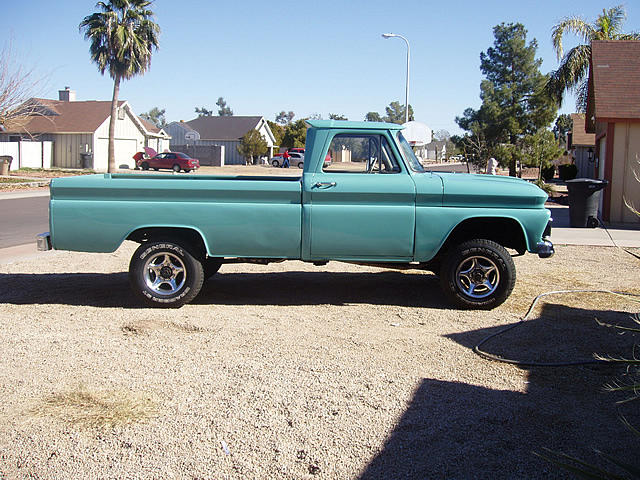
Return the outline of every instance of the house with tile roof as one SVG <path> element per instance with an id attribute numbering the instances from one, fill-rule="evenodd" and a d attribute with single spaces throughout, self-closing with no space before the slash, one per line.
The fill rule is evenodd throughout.
<path id="1" fill-rule="evenodd" d="M 214 146 L 223 147 L 224 155 L 224 164 L 245 164 L 245 159 L 237 152 L 237 147 L 240 143 L 240 138 L 253 129 L 261 133 L 266 141 L 269 148 L 269 158 L 273 157 L 273 150 L 276 140 L 264 117 L 260 116 L 204 116 L 188 121 L 172 122 L 165 129 L 171 137 L 170 146 L 173 151 L 188 151 L 190 147 Z M 198 157 L 202 162 L 203 158 L 199 155 Z"/>
<path id="2" fill-rule="evenodd" d="M 53 141 L 52 166 L 63 168 L 83 168 L 87 157 L 96 171 L 107 171 L 108 153 L 109 121 L 111 114 L 111 101 L 75 101 L 75 92 L 67 88 L 59 92 L 59 100 L 33 98 L 29 100 L 31 104 L 29 115 L 2 126 L 0 133 L 0 141 L 8 142 L 27 141 Z M 136 115 L 127 101 L 121 100 L 118 105 L 115 135 L 115 149 L 116 167 L 121 168 L 135 168 L 134 154 L 147 146 L 159 152 L 169 148 L 169 134 Z M 14 161 L 12 168 L 17 166 Z"/>
<path id="3" fill-rule="evenodd" d="M 597 178 L 606 180 L 610 183 L 604 191 L 601 212 L 604 220 L 611 222 L 640 223 L 640 219 L 627 207 L 626 203 L 632 203 L 638 210 L 640 206 L 640 185 L 637 179 L 640 175 L 640 41 L 593 41 L 591 47 L 592 53 L 588 83 L 588 96 L 586 118 L 586 132 L 595 134 L 595 153 L 594 166 Z"/>

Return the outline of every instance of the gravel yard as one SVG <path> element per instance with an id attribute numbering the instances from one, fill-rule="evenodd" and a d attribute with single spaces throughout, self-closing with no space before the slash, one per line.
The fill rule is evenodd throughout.
<path id="1" fill-rule="evenodd" d="M 127 243 L 114 254 L 50 252 L 38 258 L 0 265 L 0 479 L 159 478 L 226 479 L 564 478 L 564 473 L 530 453 L 546 446 L 591 460 L 593 446 L 636 463 L 640 455 L 637 439 L 619 423 L 614 402 L 621 397 L 601 391 L 601 386 L 622 372 L 603 367 L 523 368 L 482 359 L 471 348 L 500 327 L 517 322 L 537 293 L 564 288 L 602 288 L 638 292 L 638 260 L 615 248 L 558 247 L 555 257 L 543 261 L 532 255 L 515 258 L 519 278 L 512 297 L 498 309 L 488 312 L 450 310 L 442 301 L 437 278 L 429 273 L 393 271 L 332 262 L 322 268 L 296 261 L 270 265 L 225 265 L 206 285 L 194 303 L 177 310 L 142 309 L 129 290 L 126 269 L 135 244 Z M 588 359 L 593 351 L 631 356 L 634 338 L 596 325 L 594 317 L 609 322 L 626 322 L 639 305 L 614 296 L 573 294 L 549 297 L 526 324 L 485 345 L 486 350 L 520 360 L 555 361 Z M 636 404 L 621 407 L 631 420 Z"/>

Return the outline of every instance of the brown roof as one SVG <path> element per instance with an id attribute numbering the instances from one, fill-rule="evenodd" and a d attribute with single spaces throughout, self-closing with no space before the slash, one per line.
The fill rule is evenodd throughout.
<path id="1" fill-rule="evenodd" d="M 572 140 L 571 142 L 573 146 L 595 146 L 595 134 L 591 133 L 586 133 L 585 128 L 585 114 L 573 113 L 571 116 L 573 122 L 572 133 Z"/>
<path id="2" fill-rule="evenodd" d="M 158 134 L 160 133 L 160 129 L 151 122 L 143 118 L 138 116 L 138 120 L 142 123 L 144 127 L 148 132 Z"/>
<path id="3" fill-rule="evenodd" d="M 23 120 L 19 120 L 5 125 L 6 133 L 25 133 L 32 134 L 55 133 L 93 133 L 111 114 L 111 101 L 60 101 L 45 99 L 31 99 L 30 102 L 35 102 L 43 107 L 40 115 L 33 115 Z M 119 101 L 117 106 L 121 107 L 126 101 Z"/>
<path id="4" fill-rule="evenodd" d="M 624 119 L 640 119 L 640 41 L 594 41 L 591 46 L 592 54 L 590 73 L 590 90 L 588 112 L 597 118 Z"/>
<path id="5" fill-rule="evenodd" d="M 201 140 L 238 140 L 249 131 L 256 128 L 262 117 L 258 116 L 203 116 L 185 123 L 191 128 L 199 133 Z"/>

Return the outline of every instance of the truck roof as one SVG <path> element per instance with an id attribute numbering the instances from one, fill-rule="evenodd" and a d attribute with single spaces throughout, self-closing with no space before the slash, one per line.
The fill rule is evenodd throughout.
<path id="1" fill-rule="evenodd" d="M 335 128 L 360 129 L 358 130 L 367 129 L 378 130 L 382 129 L 387 130 L 400 130 L 406 128 L 402 125 L 392 123 L 378 122 L 351 121 L 333 120 L 323 120 L 307 119 L 306 122 L 310 127 L 322 129 Z"/>

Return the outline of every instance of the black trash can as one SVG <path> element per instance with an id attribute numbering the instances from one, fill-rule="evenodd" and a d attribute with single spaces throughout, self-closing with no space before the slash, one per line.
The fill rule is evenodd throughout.
<path id="1" fill-rule="evenodd" d="M 82 159 L 82 165 L 83 169 L 93 169 L 93 154 L 89 152 L 85 153 L 81 153 L 80 155 Z"/>
<path id="2" fill-rule="evenodd" d="M 573 227 L 583 228 L 587 227 L 594 228 L 599 225 L 598 216 L 598 210 L 600 202 L 601 192 L 607 185 L 609 181 L 584 178 L 580 178 L 566 181 L 569 195 L 569 204 L 570 226 Z"/>

